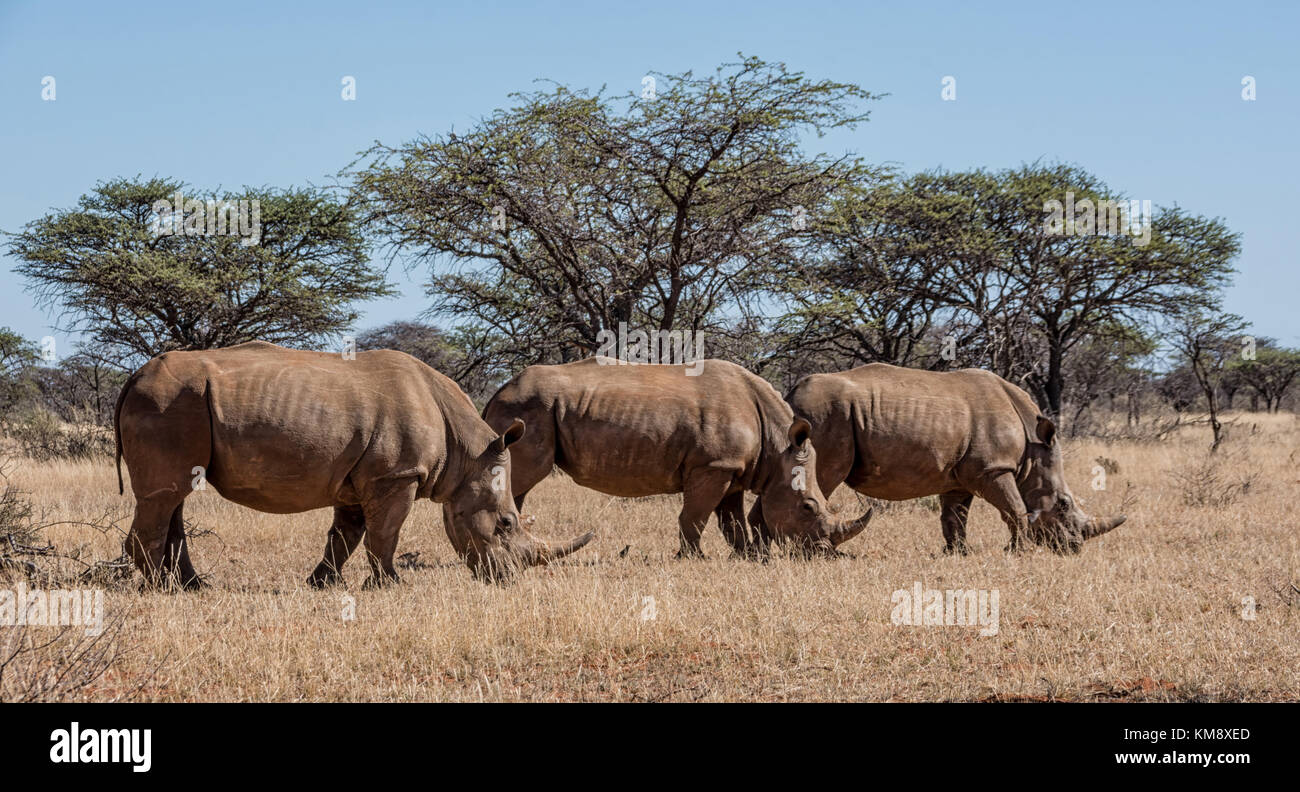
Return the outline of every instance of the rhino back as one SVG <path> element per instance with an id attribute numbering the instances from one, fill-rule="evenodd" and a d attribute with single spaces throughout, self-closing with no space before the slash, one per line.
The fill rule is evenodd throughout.
<path id="1" fill-rule="evenodd" d="M 695 467 L 712 466 L 752 475 L 764 447 L 763 435 L 777 425 L 781 434 L 789 427 L 789 409 L 768 383 L 730 362 L 705 360 L 697 376 L 688 376 L 689 366 L 603 364 L 595 358 L 562 365 L 531 367 L 496 395 L 488 413 L 509 414 L 511 407 L 527 415 L 529 406 L 546 410 L 555 422 L 556 463 L 581 485 L 624 497 L 681 492 L 683 476 Z"/>
<path id="2" fill-rule="evenodd" d="M 884 364 L 871 364 L 845 372 L 823 375 L 802 392 L 792 393 L 797 415 L 809 411 L 823 420 L 814 436 L 853 437 L 853 460 L 845 477 L 850 486 L 869 495 L 887 499 L 907 499 L 975 486 L 989 471 L 1018 468 L 1025 449 L 1024 425 L 1000 377 L 980 370 L 937 372 L 902 368 Z M 827 456 L 817 445 L 824 467 L 828 467 Z M 827 439 L 832 447 L 837 440 Z"/>
<path id="3" fill-rule="evenodd" d="M 385 477 L 415 474 L 423 477 L 426 491 L 447 461 L 448 432 L 442 404 L 456 405 L 456 400 L 428 367 L 399 352 L 361 352 L 352 361 L 333 354 L 286 349 L 256 342 L 219 350 L 169 353 L 148 363 L 132 390 L 138 406 L 151 404 L 166 414 L 171 393 L 201 394 L 206 401 L 209 427 L 189 427 L 195 432 L 206 431 L 211 445 L 206 477 L 225 498 L 267 511 L 288 512 L 358 501 L 369 487 Z M 472 405 L 462 408 L 473 416 Z"/>

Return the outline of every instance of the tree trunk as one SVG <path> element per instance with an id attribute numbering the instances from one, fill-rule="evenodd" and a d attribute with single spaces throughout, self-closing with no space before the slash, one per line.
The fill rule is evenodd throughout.
<path id="1" fill-rule="evenodd" d="M 1049 366 L 1044 387 L 1048 401 L 1048 409 L 1051 417 L 1055 419 L 1060 416 L 1063 387 L 1062 356 L 1061 343 L 1059 339 L 1053 338 L 1049 340 Z"/>
<path id="2" fill-rule="evenodd" d="M 1209 418 L 1213 434 L 1213 443 L 1211 449 L 1211 453 L 1216 452 L 1223 440 L 1222 425 L 1218 418 L 1219 413 L 1217 400 L 1211 390 L 1208 395 L 1208 400 L 1210 416 Z"/>

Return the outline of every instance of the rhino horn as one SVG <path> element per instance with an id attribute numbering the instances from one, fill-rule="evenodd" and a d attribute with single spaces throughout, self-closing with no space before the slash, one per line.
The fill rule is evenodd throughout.
<path id="1" fill-rule="evenodd" d="M 841 521 L 832 529 L 827 537 L 833 546 L 837 546 L 855 537 L 865 529 L 873 514 L 874 508 L 869 508 L 862 516 L 852 521 Z"/>
<path id="2" fill-rule="evenodd" d="M 1115 529 L 1126 521 L 1126 516 L 1122 515 L 1106 520 L 1096 518 L 1089 520 L 1085 526 L 1083 534 L 1085 539 L 1094 538 Z"/>
<path id="3" fill-rule="evenodd" d="M 531 543 L 525 558 L 530 565 L 544 565 L 564 557 L 587 545 L 595 536 L 594 532 L 589 531 L 578 537 L 563 544 L 555 544 L 530 535 Z"/>

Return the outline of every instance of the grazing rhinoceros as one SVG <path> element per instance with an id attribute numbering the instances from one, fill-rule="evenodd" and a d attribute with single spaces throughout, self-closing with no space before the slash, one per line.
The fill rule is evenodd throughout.
<path id="1" fill-rule="evenodd" d="M 1111 531 L 1126 519 L 1122 516 L 1107 520 L 1092 519 L 1078 507 L 1064 479 L 1062 457 L 1053 422 L 1041 415 L 1029 395 L 991 372 L 975 369 L 947 372 L 916 370 L 875 363 L 843 372 L 811 375 L 801 380 L 787 396 L 796 416 L 809 421 L 818 455 L 817 479 L 828 496 L 841 482 L 870 497 L 895 501 L 939 494 L 942 508 L 941 520 L 947 552 L 966 552 L 966 519 L 973 496 L 977 494 L 1000 510 L 1011 534 L 1010 549 L 1020 549 L 1022 535 L 1061 552 L 1077 553 L 1085 540 Z"/>
<path id="2" fill-rule="evenodd" d="M 518 508 L 530 490 L 557 466 L 579 484 L 610 495 L 631 497 L 683 492 L 684 502 L 679 518 L 680 556 L 700 556 L 700 536 L 712 512 L 717 514 L 721 531 L 738 553 L 761 553 L 766 547 L 754 544 L 745 524 L 744 491 L 765 495 L 764 515 L 770 528 L 762 538 L 794 542 L 806 548 L 828 551 L 864 529 L 871 511 L 852 523 L 832 518 L 817 483 L 815 453 L 806 422 L 794 420 L 790 408 L 769 383 L 732 363 L 712 359 L 684 365 L 621 364 L 612 358 L 599 357 L 561 365 L 531 365 L 492 396 L 483 414 L 489 426 L 501 427 L 520 417 L 530 426 L 529 434 L 512 451 L 512 488 Z"/>
<path id="3" fill-rule="evenodd" d="M 116 407 L 117 461 L 121 492 L 121 459 L 126 461 L 137 506 L 125 549 L 153 586 L 175 576 L 186 588 L 200 585 L 186 548 L 182 513 L 184 498 L 206 482 L 227 499 L 264 512 L 293 513 L 333 506 L 334 517 L 323 559 L 307 581 L 318 586 L 338 581 L 340 569 L 363 535 L 372 572 L 367 587 L 397 580 L 392 560 L 400 529 L 417 497 L 443 503 L 447 535 L 476 576 L 506 576 L 519 565 L 544 564 L 586 545 L 591 533 L 558 548 L 531 536 L 521 525 L 509 488 L 510 446 L 524 436 L 524 423 L 512 420 L 500 435 L 489 428 L 454 382 L 407 354 L 388 350 L 361 352 L 349 360 L 338 354 L 292 350 L 255 342 L 217 350 L 166 353 L 149 361 L 126 382 Z"/>

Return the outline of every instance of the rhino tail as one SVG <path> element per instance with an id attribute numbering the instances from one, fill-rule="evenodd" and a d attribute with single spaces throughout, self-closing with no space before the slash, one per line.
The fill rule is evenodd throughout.
<path id="1" fill-rule="evenodd" d="M 121 467 L 122 455 L 122 448 L 120 422 L 121 409 L 126 396 L 135 380 L 134 374 L 124 384 L 121 389 L 115 406 L 114 421 L 115 449 L 115 460 L 120 495 L 124 494 L 124 485 Z"/>

